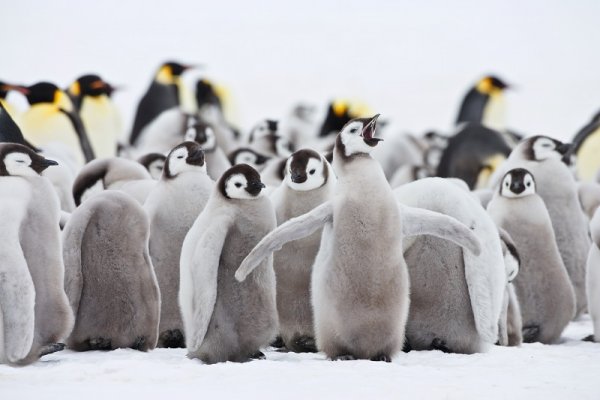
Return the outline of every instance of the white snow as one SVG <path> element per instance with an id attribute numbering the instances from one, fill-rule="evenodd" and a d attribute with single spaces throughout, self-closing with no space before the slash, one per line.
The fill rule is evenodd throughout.
<path id="1" fill-rule="evenodd" d="M 80 400 L 136 398 L 151 399 L 208 399 L 212 398 L 279 399 L 366 399 L 400 398 L 455 399 L 600 399 L 600 344 L 580 341 L 592 332 L 591 320 L 586 314 L 581 320 L 571 323 L 564 333 L 562 343 L 555 345 L 525 344 L 518 348 L 494 346 L 488 353 L 470 355 L 446 354 L 436 351 L 415 351 L 397 354 L 392 363 L 364 361 L 328 361 L 323 354 L 306 354 L 266 352 L 267 359 L 240 364 L 230 363 L 207 365 L 185 358 L 185 349 L 159 349 L 146 353 L 130 350 L 78 353 L 67 350 L 44 357 L 33 365 L 17 368 L 0 365 L 0 399 L 7 399 L 76 399 Z"/>

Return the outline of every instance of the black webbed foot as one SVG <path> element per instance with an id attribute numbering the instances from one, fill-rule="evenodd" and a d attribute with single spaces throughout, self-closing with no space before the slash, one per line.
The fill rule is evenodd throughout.
<path id="1" fill-rule="evenodd" d="M 274 341 L 269 345 L 272 347 L 277 348 L 279 349 L 285 347 L 285 344 L 281 336 L 277 336 Z"/>
<path id="2" fill-rule="evenodd" d="M 383 354 L 380 354 L 369 359 L 372 361 L 376 361 L 387 362 L 387 363 L 391 362 L 391 357 L 387 355 Z"/>
<path id="3" fill-rule="evenodd" d="M 314 353 L 318 351 L 316 347 L 316 343 L 314 337 L 306 336 L 300 336 L 293 339 L 292 351 L 300 353 Z"/>
<path id="4" fill-rule="evenodd" d="M 141 351 L 145 350 L 146 338 L 147 337 L 141 336 L 139 337 L 137 337 L 133 344 L 131 346 L 132 349 Z"/>
<path id="5" fill-rule="evenodd" d="M 583 338 L 582 341 L 591 342 L 595 342 L 595 339 L 593 334 L 589 335 Z"/>
<path id="6" fill-rule="evenodd" d="M 260 351 L 258 351 L 249 356 L 249 359 L 254 360 L 262 360 L 266 359 L 266 357 L 264 353 Z"/>
<path id="7" fill-rule="evenodd" d="M 95 338 L 91 338 L 87 340 L 88 344 L 90 350 L 111 350 L 112 348 L 111 343 L 111 339 L 107 339 L 99 337 Z"/>
<path id="8" fill-rule="evenodd" d="M 430 346 L 432 350 L 439 350 L 445 353 L 450 353 L 452 352 L 447 346 L 445 341 L 439 338 L 434 338 L 432 341 Z"/>
<path id="9" fill-rule="evenodd" d="M 353 355 L 347 354 L 343 355 L 339 355 L 331 358 L 332 361 L 347 361 L 356 360 L 356 359 Z"/>
<path id="10" fill-rule="evenodd" d="M 531 343 L 539 341 L 540 329 L 540 327 L 536 325 L 531 325 L 533 326 L 527 326 L 522 328 L 523 336 L 523 342 L 527 343 Z"/>
<path id="11" fill-rule="evenodd" d="M 66 344 L 62 343 L 52 343 L 42 347 L 40 351 L 40 357 L 60 351 L 64 350 Z"/>
<path id="12" fill-rule="evenodd" d="M 159 347 L 168 348 L 185 348 L 185 339 L 183 333 L 178 329 L 174 329 L 172 330 L 167 330 L 162 332 L 159 337 L 158 342 Z"/>

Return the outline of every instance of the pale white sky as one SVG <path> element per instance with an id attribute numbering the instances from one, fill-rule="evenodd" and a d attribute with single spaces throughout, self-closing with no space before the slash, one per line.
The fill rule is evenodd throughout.
<path id="1" fill-rule="evenodd" d="M 154 70 L 161 61 L 172 58 L 185 62 L 206 64 L 205 75 L 225 84 L 233 95 L 238 111 L 238 122 L 244 129 L 263 117 L 282 117 L 298 99 L 323 104 L 334 96 L 363 99 L 374 110 L 393 120 L 398 127 L 415 132 L 433 128 L 448 130 L 452 126 L 460 99 L 469 85 L 482 74 L 494 72 L 519 88 L 507 96 L 509 125 L 516 130 L 531 134 L 543 133 L 569 139 L 600 107 L 600 1 L 582 0 L 571 2 L 554 0 L 510 1 L 310 1 L 285 3 L 281 1 L 140 1 L 106 0 L 95 2 L 58 0 L 48 1 L 1 1 L 3 18 L 0 27 L 1 79 L 26 84 L 48 79 L 64 86 L 81 73 L 97 72 L 110 82 L 127 86 L 127 90 L 114 96 L 122 109 L 128 128 L 135 104 L 146 88 Z"/>

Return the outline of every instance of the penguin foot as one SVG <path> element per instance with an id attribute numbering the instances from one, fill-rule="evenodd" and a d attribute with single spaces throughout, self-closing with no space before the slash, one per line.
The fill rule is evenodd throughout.
<path id="1" fill-rule="evenodd" d="M 41 348 L 39 357 L 40 357 L 60 351 L 64 350 L 65 346 L 66 347 L 64 343 L 53 343 L 46 345 Z"/>
<path id="2" fill-rule="evenodd" d="M 260 351 L 258 351 L 249 356 L 249 359 L 254 360 L 262 360 L 266 359 L 266 358 L 265 354 Z"/>
<path id="3" fill-rule="evenodd" d="M 405 341 L 404 346 L 403 344 L 402 352 L 407 353 L 413 350 L 412 347 L 408 341 Z"/>
<path id="4" fill-rule="evenodd" d="M 528 343 L 532 343 L 538 341 L 539 336 L 540 332 L 540 327 L 536 325 L 531 325 L 533 326 L 527 326 L 522 328 L 523 336 L 523 342 Z"/>
<path id="5" fill-rule="evenodd" d="M 369 359 L 372 361 L 380 361 L 390 363 L 391 361 L 391 357 L 387 355 L 383 354 L 379 354 Z"/>
<path id="6" fill-rule="evenodd" d="M 146 338 L 147 337 L 141 336 L 139 337 L 137 337 L 133 344 L 131 346 L 132 349 L 137 350 L 143 351 L 145 350 Z"/>
<path id="7" fill-rule="evenodd" d="M 168 348 L 185 348 L 185 339 L 183 333 L 178 329 L 174 329 L 172 330 L 167 330 L 162 332 L 159 337 L 158 341 L 159 347 Z"/>
<path id="8" fill-rule="evenodd" d="M 356 360 L 356 359 L 353 355 L 347 354 L 343 355 L 339 355 L 331 358 L 332 361 L 347 361 Z"/>
<path id="9" fill-rule="evenodd" d="M 88 344 L 90 350 L 111 350 L 112 348 L 111 343 L 111 339 L 107 339 L 100 337 L 96 337 L 98 338 L 91 338 L 87 340 Z"/>
<path id="10" fill-rule="evenodd" d="M 595 342 L 595 339 L 593 334 L 589 335 L 583 338 L 582 341 L 591 342 Z"/>
<path id="11" fill-rule="evenodd" d="M 450 353 L 452 352 L 447 346 L 445 341 L 439 338 L 434 338 L 431 343 L 430 348 L 433 350 L 439 350 L 445 353 Z"/>
<path id="12" fill-rule="evenodd" d="M 317 352 L 316 343 L 314 337 L 306 336 L 300 336 L 293 339 L 292 351 L 300 353 L 313 353 Z"/>
<path id="13" fill-rule="evenodd" d="M 279 349 L 285 347 L 285 344 L 281 336 L 277 336 L 274 341 L 269 345 L 272 347 L 277 348 Z"/>

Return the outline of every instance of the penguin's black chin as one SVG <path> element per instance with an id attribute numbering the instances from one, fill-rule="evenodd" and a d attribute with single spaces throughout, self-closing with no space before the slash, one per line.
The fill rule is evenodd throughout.
<path id="1" fill-rule="evenodd" d="M 257 196 L 261 191 L 262 189 L 266 187 L 262 182 L 258 181 L 259 182 L 249 182 L 246 188 L 245 189 L 247 192 L 253 196 Z"/>

